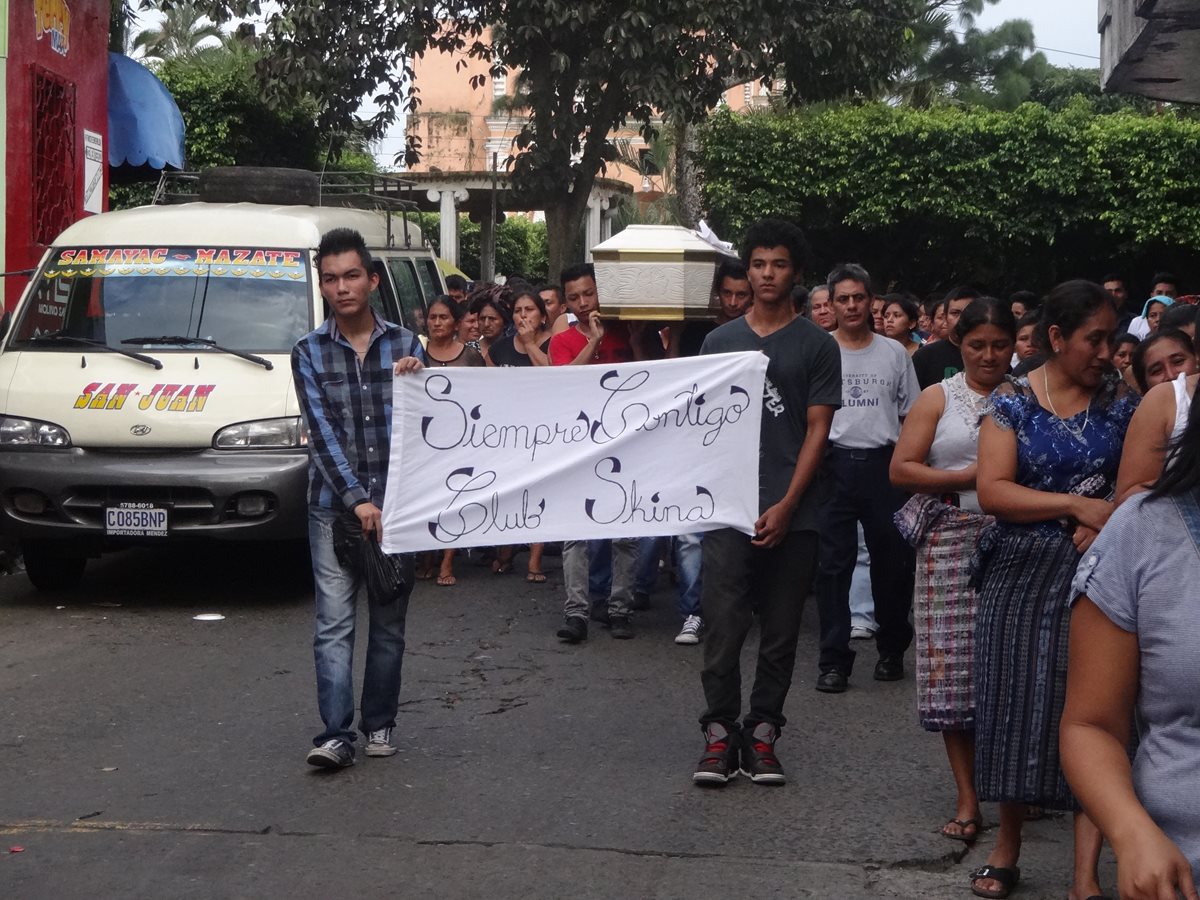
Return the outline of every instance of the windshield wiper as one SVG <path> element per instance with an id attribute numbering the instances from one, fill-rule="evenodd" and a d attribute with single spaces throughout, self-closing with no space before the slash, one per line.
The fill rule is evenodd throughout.
<path id="1" fill-rule="evenodd" d="M 134 337 L 123 340 L 121 344 L 154 344 L 180 346 L 199 344 L 263 366 L 268 371 L 273 370 L 274 366 L 272 362 L 260 356 L 246 352 L 227 348 L 211 340 L 181 335 L 163 335 L 165 336 Z"/>
<path id="2" fill-rule="evenodd" d="M 111 346 L 103 342 L 81 337 L 65 334 L 61 332 L 54 332 L 35 336 L 25 339 L 24 343 L 66 343 L 81 346 L 91 347 L 97 350 L 115 353 L 152 365 L 156 370 L 161 370 L 163 366 L 162 362 L 155 358 L 147 355 Z"/>

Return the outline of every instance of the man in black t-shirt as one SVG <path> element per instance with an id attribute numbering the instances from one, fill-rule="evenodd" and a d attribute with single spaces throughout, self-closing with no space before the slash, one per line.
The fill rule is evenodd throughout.
<path id="1" fill-rule="evenodd" d="M 834 338 L 794 311 L 790 294 L 808 250 L 800 229 L 785 222 L 765 220 L 747 230 L 743 251 L 755 297 L 748 314 L 716 328 L 704 341 L 702 354 L 742 351 L 763 352 L 768 358 L 759 448 L 760 514 L 753 537 L 731 527 L 707 532 L 703 540 L 702 609 L 707 630 L 701 679 L 707 707 L 701 718 L 707 749 L 694 770 L 694 783 L 720 787 L 740 771 L 757 784 L 782 784 L 786 778 L 773 748 L 785 721 L 783 705 L 791 684 L 802 609 L 814 573 L 817 553 L 818 501 L 815 481 L 834 413 L 842 398 L 840 353 Z M 758 656 L 748 713 L 740 723 L 742 704 L 740 664 L 742 649 L 757 614 L 760 625 Z"/>
<path id="2" fill-rule="evenodd" d="M 919 384 L 922 390 L 956 374 L 964 368 L 961 351 L 955 341 L 954 332 L 961 313 L 971 301 L 983 295 L 969 286 L 957 286 L 948 293 L 942 303 L 944 313 L 946 317 L 947 338 L 924 346 L 915 353 L 912 360 Z"/>

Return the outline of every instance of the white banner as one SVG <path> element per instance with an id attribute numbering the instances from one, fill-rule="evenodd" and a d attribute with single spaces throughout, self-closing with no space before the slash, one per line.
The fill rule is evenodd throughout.
<path id="1" fill-rule="evenodd" d="M 392 553 L 445 548 L 602 538 L 676 535 L 732 527 L 751 535 L 759 512 L 759 436 L 767 358 L 761 353 L 741 352 L 667 361 L 546 368 L 431 368 L 394 379 L 391 455 L 383 515 L 385 552 Z"/>

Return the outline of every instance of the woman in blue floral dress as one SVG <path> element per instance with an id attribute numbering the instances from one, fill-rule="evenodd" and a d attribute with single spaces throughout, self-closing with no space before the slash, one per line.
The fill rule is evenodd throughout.
<path id="1" fill-rule="evenodd" d="M 980 591 L 976 624 L 975 667 L 977 716 L 976 777 L 980 800 L 1001 802 L 1000 834 L 985 866 L 972 875 L 972 892 L 982 897 L 1006 897 L 1018 880 L 1021 829 L 1027 804 L 1066 810 L 1078 809 L 1059 766 L 1058 729 L 1065 698 L 1069 619 L 1069 589 L 1078 561 L 1111 514 L 1113 493 L 1125 432 L 1138 400 L 1111 366 L 1109 343 L 1117 322 L 1112 303 L 1104 289 L 1084 280 L 1060 284 L 1046 299 L 1040 336 L 1047 362 L 1020 379 L 1010 379 L 993 393 L 980 431 L 978 490 L 980 506 L 998 522 L 981 536 L 975 563 L 975 579 Z M 1096 870 L 1101 843 L 1099 831 L 1082 813 L 1076 813 L 1073 900 L 1101 895 Z"/>

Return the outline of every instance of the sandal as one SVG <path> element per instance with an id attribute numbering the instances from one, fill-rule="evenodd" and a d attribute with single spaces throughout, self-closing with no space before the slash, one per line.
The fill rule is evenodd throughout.
<path id="1" fill-rule="evenodd" d="M 1020 870 L 1016 865 L 1010 868 L 985 865 L 970 874 L 972 892 L 975 896 L 992 900 L 1001 900 L 1008 897 L 1019 882 Z M 987 890 L 977 887 L 975 882 L 987 879 L 999 882 L 1001 886 L 999 889 Z"/>
<path id="2" fill-rule="evenodd" d="M 981 819 L 977 817 L 964 820 L 952 817 L 941 830 L 941 835 L 949 839 L 966 843 L 975 843 L 982 828 Z M 957 833 L 946 830 L 952 825 L 957 825 L 960 829 Z M 968 833 L 967 828 L 974 828 L 972 832 Z"/>
<path id="3" fill-rule="evenodd" d="M 435 583 L 439 586 L 455 586 L 457 582 L 454 575 L 438 575 Z"/>
<path id="4" fill-rule="evenodd" d="M 512 560 L 502 560 L 498 558 L 492 562 L 491 569 L 494 574 L 501 575 L 510 573 L 513 569 Z"/>
<path id="5" fill-rule="evenodd" d="M 546 575 L 539 571 L 529 571 L 526 577 L 526 581 L 530 583 L 541 584 L 546 582 Z"/>

